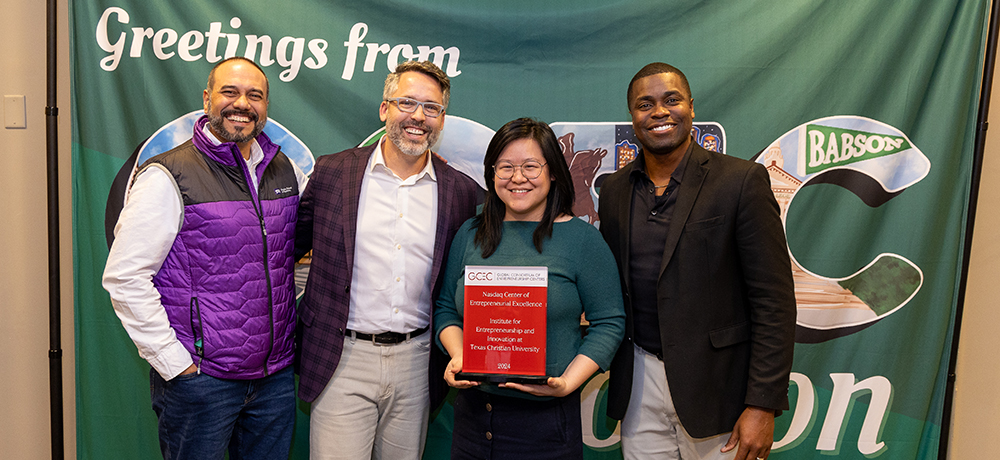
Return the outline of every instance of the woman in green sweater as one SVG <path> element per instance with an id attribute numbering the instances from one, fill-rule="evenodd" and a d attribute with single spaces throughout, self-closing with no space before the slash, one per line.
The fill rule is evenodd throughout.
<path id="1" fill-rule="evenodd" d="M 582 441 L 579 387 L 596 372 L 608 367 L 624 332 L 624 313 L 615 261 L 597 229 L 572 215 L 574 192 L 570 173 L 554 134 L 547 124 L 524 117 L 507 123 L 493 136 L 484 159 L 487 193 L 482 213 L 464 223 L 452 241 L 442 290 L 436 304 L 434 323 L 436 338 L 451 358 L 444 376 L 449 385 L 460 389 L 454 405 L 455 417 L 451 458 L 476 458 L 557 459 L 582 458 Z M 468 265 L 509 266 L 545 266 L 548 270 L 546 329 L 546 379 L 544 384 L 503 383 L 498 385 L 455 379 L 463 366 L 464 269 Z M 584 313 L 589 325 L 581 335 L 580 316 Z"/>

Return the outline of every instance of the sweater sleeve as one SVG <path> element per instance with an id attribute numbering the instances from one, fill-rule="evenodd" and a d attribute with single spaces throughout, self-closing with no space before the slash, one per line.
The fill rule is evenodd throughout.
<path id="1" fill-rule="evenodd" d="M 589 249 L 584 251 L 578 251 L 579 258 L 576 263 L 577 273 L 577 280 L 576 284 L 586 319 L 589 323 L 586 334 L 577 353 L 587 356 L 600 366 L 602 370 L 607 369 L 623 337 L 625 324 L 625 315 L 616 263 L 610 250 L 598 231 L 590 225 L 582 226 L 581 247 Z"/>
<path id="2" fill-rule="evenodd" d="M 465 254 L 469 246 L 473 242 L 472 238 L 471 219 L 463 224 L 454 236 L 451 245 L 440 292 L 435 304 L 433 320 L 435 342 L 439 348 L 447 354 L 439 338 L 440 332 L 448 326 L 455 325 L 461 328 L 463 324 L 463 318 L 457 307 L 456 300 L 456 293 L 464 271 L 465 263 Z"/>

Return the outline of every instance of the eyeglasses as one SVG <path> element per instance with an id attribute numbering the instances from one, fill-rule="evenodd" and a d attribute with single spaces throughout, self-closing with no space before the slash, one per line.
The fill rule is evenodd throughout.
<path id="1" fill-rule="evenodd" d="M 520 165 L 515 165 L 509 162 L 505 162 L 497 163 L 493 168 L 497 177 L 503 180 L 508 180 L 512 178 L 516 169 L 520 168 L 521 174 L 525 179 L 534 179 L 539 177 L 543 168 L 547 163 L 540 163 L 535 160 L 528 160 Z"/>
<path id="2" fill-rule="evenodd" d="M 395 102 L 399 110 L 408 113 L 415 113 L 418 107 L 422 107 L 423 113 L 425 116 L 435 118 L 444 113 L 445 107 L 441 104 L 430 102 L 423 102 L 404 97 L 386 99 L 385 102 Z"/>

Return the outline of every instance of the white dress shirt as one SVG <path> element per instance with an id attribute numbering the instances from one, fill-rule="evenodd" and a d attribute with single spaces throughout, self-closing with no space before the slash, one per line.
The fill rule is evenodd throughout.
<path id="1" fill-rule="evenodd" d="M 347 328 L 359 332 L 373 334 L 387 332 L 406 333 L 429 326 L 431 314 L 431 273 L 436 230 L 438 193 L 436 176 L 430 158 L 421 171 L 403 180 L 387 167 L 381 147 L 386 140 L 383 135 L 370 158 L 363 177 L 359 202 L 354 260 L 350 294 L 350 305 Z"/>

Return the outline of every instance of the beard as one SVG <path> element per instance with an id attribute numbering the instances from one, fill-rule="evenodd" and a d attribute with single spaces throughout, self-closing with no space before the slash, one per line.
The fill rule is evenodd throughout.
<path id="1" fill-rule="evenodd" d="M 266 124 L 266 119 L 260 120 L 256 113 L 231 109 L 223 110 L 219 116 L 211 114 L 211 107 L 209 104 L 208 119 L 213 132 L 225 142 L 243 143 L 248 142 L 256 138 L 263 130 Z M 226 117 L 233 114 L 241 114 L 247 116 L 254 124 L 254 128 L 247 133 L 235 132 L 228 132 L 224 124 Z"/>
<path id="2" fill-rule="evenodd" d="M 405 124 L 397 122 L 389 122 L 387 128 L 387 135 L 389 139 L 400 151 L 409 156 L 420 156 L 436 143 L 441 131 L 435 131 L 430 129 L 421 123 L 411 121 Z M 422 142 L 411 142 L 406 138 L 405 127 L 415 127 L 423 130 L 427 133 L 426 140 Z"/>

